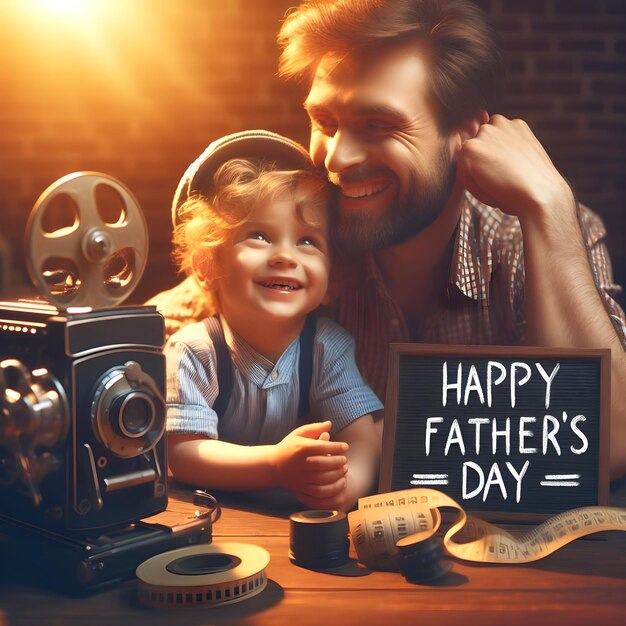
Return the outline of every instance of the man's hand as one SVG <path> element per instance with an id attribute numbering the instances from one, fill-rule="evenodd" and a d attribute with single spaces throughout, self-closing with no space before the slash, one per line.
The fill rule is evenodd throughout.
<path id="1" fill-rule="evenodd" d="M 488 116 L 485 112 L 477 134 L 463 143 L 457 155 L 457 175 L 462 185 L 480 201 L 498 208 L 509 214 L 518 216 L 523 226 L 525 220 L 545 220 L 547 216 L 544 209 L 553 213 L 559 220 L 576 218 L 576 206 L 573 194 L 568 184 L 557 170 L 542 146 L 525 122 L 519 119 L 511 120 L 501 115 Z"/>
<path id="2" fill-rule="evenodd" d="M 331 421 L 307 424 L 294 430 L 272 448 L 270 461 L 277 475 L 277 483 L 291 490 L 302 503 L 311 508 L 335 508 L 338 503 L 342 502 L 341 493 L 346 489 L 347 458 L 348 444 L 340 441 L 330 441 L 329 431 L 331 427 Z"/>
<path id="3" fill-rule="evenodd" d="M 525 122 L 496 115 L 489 119 L 485 113 L 477 132 L 461 143 L 457 155 L 457 174 L 459 182 L 478 199 L 507 213 L 518 217 L 522 230 L 524 247 L 525 305 L 527 324 L 526 340 L 530 345 L 595 349 L 600 347 L 611 349 L 611 476 L 622 477 L 626 471 L 626 395 L 623 383 L 626 378 L 626 356 L 618 334 L 606 311 L 595 282 L 578 219 L 578 207 L 573 193 Z M 602 240 L 594 244 L 604 257 Z"/>

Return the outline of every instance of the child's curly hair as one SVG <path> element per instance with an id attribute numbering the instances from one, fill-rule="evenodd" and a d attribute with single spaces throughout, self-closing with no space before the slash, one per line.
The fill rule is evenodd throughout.
<path id="1" fill-rule="evenodd" d="M 216 281 L 219 277 L 218 250 L 228 242 L 232 232 L 247 221 L 251 212 L 259 202 L 277 199 L 292 198 L 297 201 L 296 209 L 301 220 L 311 224 L 310 209 L 326 209 L 329 202 L 329 188 L 325 177 L 313 171 L 299 170 L 277 170 L 273 162 L 238 159 L 232 159 L 223 164 L 214 174 L 213 196 L 208 198 L 198 195 L 189 198 L 179 209 L 180 222 L 174 230 L 173 239 L 174 246 L 173 257 L 181 272 L 193 275 L 215 298 L 216 294 Z"/>

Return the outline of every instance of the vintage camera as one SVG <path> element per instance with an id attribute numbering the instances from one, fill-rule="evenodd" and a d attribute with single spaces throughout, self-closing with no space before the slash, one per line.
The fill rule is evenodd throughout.
<path id="1" fill-rule="evenodd" d="M 121 183 L 103 174 L 86 172 L 68 175 L 49 187 L 34 206 L 26 230 L 26 259 L 29 273 L 43 300 L 0 302 L 0 520 L 72 535 L 91 534 L 121 527 L 164 510 L 167 504 L 167 473 L 165 439 L 165 374 L 163 317 L 151 306 L 116 306 L 132 292 L 146 265 L 148 236 L 145 220 L 134 197 Z"/>

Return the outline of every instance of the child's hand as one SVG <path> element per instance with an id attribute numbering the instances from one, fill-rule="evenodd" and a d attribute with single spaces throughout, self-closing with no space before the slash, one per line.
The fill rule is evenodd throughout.
<path id="1" fill-rule="evenodd" d="M 347 459 L 345 455 L 349 447 L 345 442 L 329 440 L 330 422 L 307 424 L 296 429 L 273 447 L 270 461 L 277 474 L 277 482 L 294 492 L 301 502 L 311 508 L 334 508 L 338 497 L 346 488 Z"/>

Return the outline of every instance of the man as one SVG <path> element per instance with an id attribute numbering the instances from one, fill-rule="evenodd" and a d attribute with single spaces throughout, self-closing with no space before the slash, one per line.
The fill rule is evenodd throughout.
<path id="1" fill-rule="evenodd" d="M 625 314 L 611 297 L 612 279 L 601 220 L 577 202 L 573 192 L 524 121 L 489 114 L 500 73 L 499 52 L 493 34 L 479 9 L 466 0 L 311 0 L 288 15 L 279 34 L 281 75 L 306 79 L 309 90 L 304 104 L 311 122 L 310 154 L 337 187 L 337 233 L 343 250 L 366 253 L 340 293 L 336 317 L 356 338 L 362 372 L 380 396 L 384 397 L 388 342 L 404 341 L 466 343 L 527 343 L 546 347 L 611 348 L 611 473 L 614 478 L 626 473 L 626 397 L 622 390 L 626 372 Z"/>
<path id="2" fill-rule="evenodd" d="M 305 80 L 309 92 L 304 103 L 311 121 L 310 154 L 337 187 L 336 231 L 343 250 L 348 252 L 347 276 L 337 300 L 336 317 L 356 338 L 358 363 L 365 378 L 381 398 L 385 397 L 388 346 L 390 342 L 513 344 L 584 348 L 611 348 L 611 476 L 626 475 L 626 395 L 622 390 L 626 375 L 626 317 L 611 295 L 615 290 L 601 219 L 580 204 L 525 122 L 492 114 L 501 70 L 499 49 L 481 11 L 468 0 L 310 0 L 288 14 L 279 35 L 281 75 Z M 191 291 L 189 306 L 200 306 Z"/>

